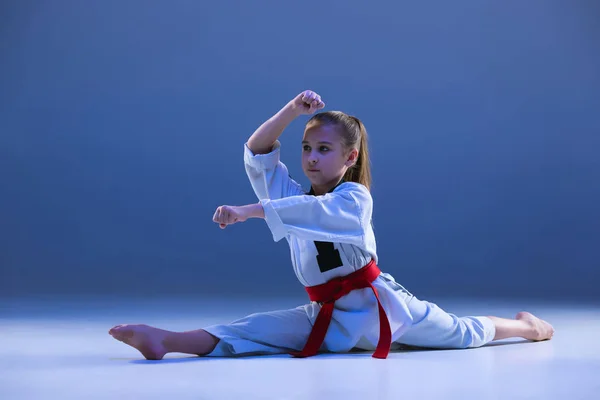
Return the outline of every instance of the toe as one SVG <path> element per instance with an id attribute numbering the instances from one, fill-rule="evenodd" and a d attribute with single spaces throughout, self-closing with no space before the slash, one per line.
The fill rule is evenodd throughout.
<path id="1" fill-rule="evenodd" d="M 124 326 L 119 326 L 121 327 L 111 329 L 110 334 L 116 339 L 120 341 L 126 342 L 127 340 L 132 338 L 134 336 L 134 332 L 132 329 L 128 329 Z"/>
<path id="2" fill-rule="evenodd" d="M 120 324 L 122 325 L 117 325 L 111 328 L 108 332 L 109 334 L 113 335 L 119 331 L 119 329 L 124 325 Z"/>

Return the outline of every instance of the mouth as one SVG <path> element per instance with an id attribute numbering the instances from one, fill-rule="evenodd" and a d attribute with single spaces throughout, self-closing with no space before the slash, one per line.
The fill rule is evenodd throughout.
<path id="1" fill-rule="evenodd" d="M 308 169 L 309 172 L 319 172 L 319 170 L 315 169 Z"/>

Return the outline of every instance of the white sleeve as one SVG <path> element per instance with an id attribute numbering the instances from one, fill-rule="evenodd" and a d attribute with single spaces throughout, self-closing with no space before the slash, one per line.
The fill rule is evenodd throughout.
<path id="1" fill-rule="evenodd" d="M 364 243 L 365 235 L 365 227 L 370 225 L 372 213 L 372 198 L 370 192 L 362 185 L 350 181 L 339 186 L 332 192 L 321 196 L 299 195 L 276 200 L 264 199 L 260 201 L 264 209 L 265 219 L 273 235 L 273 239 L 277 242 L 288 235 L 293 235 L 305 240 L 321 241 L 353 244 L 359 246 Z"/>
<path id="2" fill-rule="evenodd" d="M 276 140 L 270 153 L 264 154 L 254 154 L 250 149 L 246 143 L 244 146 L 244 161 L 246 172 L 255 193 L 259 200 L 266 199 L 279 199 L 284 197 L 296 195 L 305 193 L 300 185 L 290 177 L 287 167 L 280 160 L 280 142 Z"/>

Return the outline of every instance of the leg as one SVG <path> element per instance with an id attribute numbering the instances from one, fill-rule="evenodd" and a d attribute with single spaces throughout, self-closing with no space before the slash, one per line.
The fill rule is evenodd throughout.
<path id="1" fill-rule="evenodd" d="M 516 315 L 515 319 L 507 319 L 491 316 L 487 317 L 494 322 L 496 332 L 495 335 L 494 340 L 499 340 L 514 337 L 519 337 L 534 341 L 538 341 L 551 339 L 554 333 L 553 327 L 547 322 L 538 318 L 527 312 L 521 312 Z"/>
<path id="2" fill-rule="evenodd" d="M 314 304 L 308 304 L 292 309 L 255 313 L 227 324 L 222 324 L 205 327 L 204 330 L 219 340 L 215 348 L 208 356 L 223 357 L 255 355 L 283 354 L 302 349 L 312 329 L 312 325 L 309 316 L 315 313 L 318 306 Z"/>
<path id="3" fill-rule="evenodd" d="M 397 342 L 402 344 L 425 348 L 451 349 L 479 347 L 493 340 L 495 333 L 494 323 L 489 318 L 465 317 L 460 318 L 441 309 L 436 304 L 413 297 L 408 304 L 410 311 L 413 316 L 413 325 L 401 336 Z"/>
<path id="4" fill-rule="evenodd" d="M 552 327 L 546 322 L 539 319 L 531 314 L 523 312 L 518 314 L 515 320 L 506 319 L 495 317 L 479 317 L 469 316 L 460 318 L 441 309 L 435 304 L 417 299 L 413 297 L 408 304 L 414 319 L 413 325 L 397 342 L 406 345 L 429 348 L 468 348 L 479 347 L 493 341 L 513 337 L 521 337 L 531 340 L 540 340 L 549 339 L 553 333 Z"/>
<path id="5" fill-rule="evenodd" d="M 198 355 L 223 356 L 229 356 L 253 354 L 277 354 L 286 353 L 292 350 L 300 350 L 304 345 L 312 328 L 308 313 L 314 314 L 315 304 L 310 304 L 293 309 L 253 314 L 228 324 L 216 325 L 197 330 L 177 333 L 144 325 L 120 325 L 113 328 L 108 332 L 116 339 L 130 345 L 140 351 L 146 359 L 159 360 L 163 358 L 165 354 L 173 352 Z"/>
<path id="6" fill-rule="evenodd" d="M 202 329 L 185 332 L 173 332 L 145 325 L 118 325 L 108 332 L 116 339 L 130 345 L 140 351 L 145 358 L 151 360 L 159 360 L 163 358 L 165 354 L 173 352 L 200 355 L 204 355 L 210 353 L 215 347 L 219 340 Z"/>

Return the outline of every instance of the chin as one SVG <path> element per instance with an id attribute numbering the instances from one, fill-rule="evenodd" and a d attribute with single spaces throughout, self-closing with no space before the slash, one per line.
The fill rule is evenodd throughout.
<path id="1" fill-rule="evenodd" d="M 309 179 L 309 182 L 312 187 L 319 186 L 320 186 L 323 184 L 319 181 L 317 181 Z"/>

